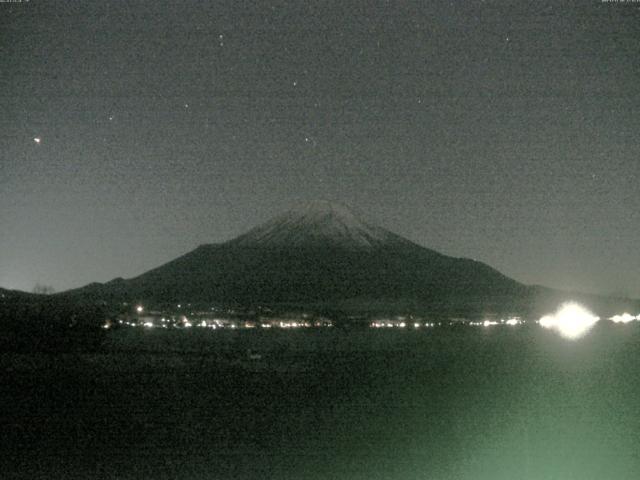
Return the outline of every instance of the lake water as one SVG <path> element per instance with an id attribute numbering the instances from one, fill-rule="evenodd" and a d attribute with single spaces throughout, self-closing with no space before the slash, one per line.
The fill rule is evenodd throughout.
<path id="1" fill-rule="evenodd" d="M 380 330 L 251 331 L 221 332 L 123 330 L 112 333 L 102 354 L 0 355 L 3 378 L 0 390 L 0 469 L 2 478 L 215 479 L 604 479 L 640 479 L 640 324 L 612 325 L 604 322 L 584 338 L 571 342 L 537 326 L 441 328 L 420 331 Z M 260 360 L 247 360 L 246 349 L 263 356 Z"/>

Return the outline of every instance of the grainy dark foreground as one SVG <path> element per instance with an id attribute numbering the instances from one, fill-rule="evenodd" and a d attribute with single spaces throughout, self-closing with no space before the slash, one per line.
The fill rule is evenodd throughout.
<path id="1" fill-rule="evenodd" d="M 442 329 L 426 332 L 399 331 L 199 332 L 121 331 L 112 333 L 102 353 L 2 355 L 0 466 L 2 478 L 117 479 L 424 479 L 636 479 L 640 473 L 640 347 L 640 329 L 635 325 L 599 326 L 586 337 L 572 343 L 535 327 Z M 246 348 L 263 357 L 249 360 Z"/>

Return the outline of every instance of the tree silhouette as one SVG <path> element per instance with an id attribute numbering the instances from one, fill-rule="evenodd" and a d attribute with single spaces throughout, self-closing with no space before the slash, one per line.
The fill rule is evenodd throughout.
<path id="1" fill-rule="evenodd" d="M 55 293 L 55 291 L 53 287 L 49 285 L 45 285 L 37 282 L 32 291 L 32 293 L 38 294 L 49 295 Z"/>

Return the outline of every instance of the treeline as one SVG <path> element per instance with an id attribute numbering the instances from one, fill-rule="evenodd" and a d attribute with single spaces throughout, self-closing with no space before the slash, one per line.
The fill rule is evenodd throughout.
<path id="1" fill-rule="evenodd" d="M 0 350 L 18 352 L 43 351 L 48 352 L 81 351 L 91 351 L 100 348 L 106 333 L 102 327 L 107 319 L 104 307 L 95 304 L 81 303 L 58 297 L 32 295 L 9 298 L 3 298 L 0 302 Z"/>

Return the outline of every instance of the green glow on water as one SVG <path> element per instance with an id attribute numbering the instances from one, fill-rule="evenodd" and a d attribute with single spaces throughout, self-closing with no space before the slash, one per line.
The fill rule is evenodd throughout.
<path id="1" fill-rule="evenodd" d="M 418 332 L 402 330 L 256 332 L 241 336 L 238 332 L 206 337 L 208 332 L 140 330 L 113 333 L 111 353 L 62 357 L 10 359 L 18 369 L 4 385 L 2 411 L 12 427 L 5 429 L 0 468 L 5 472 L 22 474 L 22 478 L 53 478 L 254 479 L 432 479 L 455 480 L 638 479 L 640 472 L 640 326 L 599 322 L 588 335 L 571 342 L 551 331 L 532 326 Z M 262 353 L 267 367 L 256 374 L 224 359 L 234 344 L 244 353 L 248 347 Z M 201 354 L 167 353 L 185 344 L 201 349 Z M 137 351 L 127 353 L 126 344 L 135 345 Z"/>

